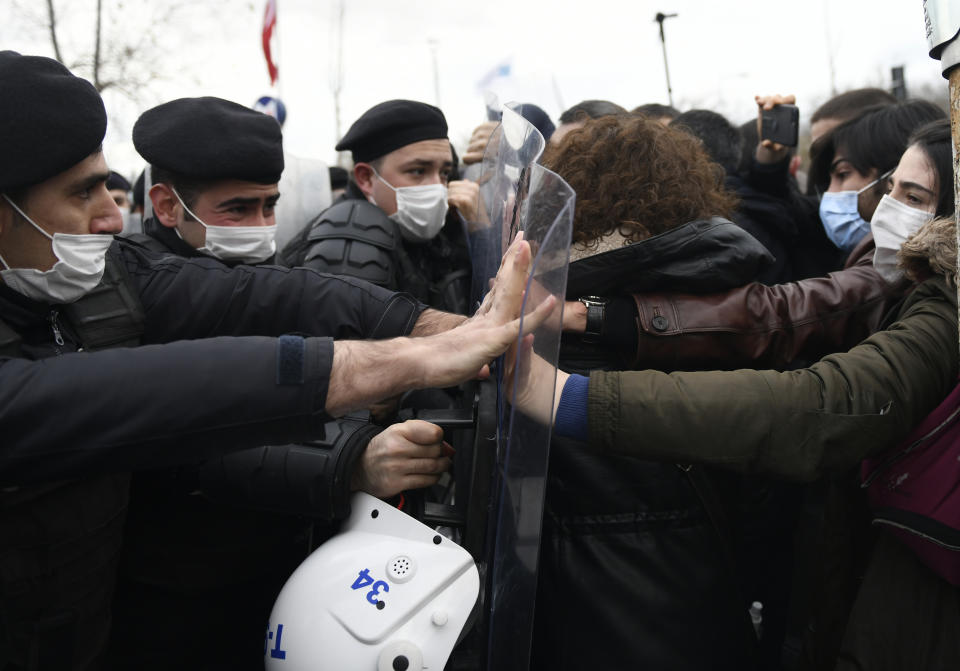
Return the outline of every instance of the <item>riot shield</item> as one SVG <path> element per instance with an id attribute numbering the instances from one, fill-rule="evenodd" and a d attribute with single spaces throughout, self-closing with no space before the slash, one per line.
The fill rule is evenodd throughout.
<path id="1" fill-rule="evenodd" d="M 390 511 L 391 523 L 376 532 L 370 524 L 386 514 L 371 497 L 355 494 L 352 517 L 343 531 L 318 549 L 293 575 L 278 597 L 263 644 L 268 668 L 345 668 L 328 650 L 348 654 L 350 659 L 378 660 L 379 668 L 423 668 L 429 656 L 431 668 L 440 668 L 459 633 L 459 641 L 445 668 L 475 671 L 528 671 L 532 635 L 540 535 L 551 425 L 511 409 L 503 385 L 505 362 L 503 358 L 494 366 L 497 376 L 476 386 L 472 407 L 464 412 L 444 410 L 420 417 L 444 425 L 447 430 L 473 434 L 459 444 L 454 460 L 455 482 L 450 500 L 422 501 L 418 510 Z M 529 336 L 516 342 L 555 366 L 558 355 L 574 202 L 573 190 L 558 176 L 535 163 L 546 145 L 538 131 L 508 106 L 482 161 L 480 222 L 468 222 L 475 277 L 475 300 L 480 301 L 496 272 L 505 249 L 519 231 L 531 245 L 533 259 L 522 311 L 526 315 L 550 295 L 557 297 L 557 310 Z M 472 556 L 477 572 L 457 560 L 444 569 L 430 557 L 454 557 L 456 553 L 439 552 L 449 545 L 431 527 L 444 530 Z M 550 417 L 555 387 L 551 384 L 525 400 L 533 416 Z M 479 594 L 472 614 L 459 617 L 479 583 Z M 519 357 L 520 376 L 529 357 Z M 429 526 L 415 522 L 403 513 L 411 513 Z"/>
<path id="2" fill-rule="evenodd" d="M 489 282 L 495 276 L 503 255 L 519 225 L 517 218 L 517 194 L 522 192 L 529 181 L 529 172 L 544 151 L 545 143 L 543 136 L 509 105 L 505 105 L 500 125 L 491 136 L 481 165 L 482 169 L 478 182 L 480 189 L 480 221 L 468 223 L 471 257 L 473 270 L 472 297 L 476 305 L 489 288 Z"/>
<path id="3" fill-rule="evenodd" d="M 558 308 L 533 334 L 533 347 L 539 357 L 557 366 L 575 194 L 562 178 L 536 163 L 545 146 L 544 138 L 510 105 L 504 107 L 501 125 L 491 137 L 483 163 L 484 168 L 480 182 L 481 207 L 486 217 L 486 228 L 473 231 L 474 293 L 479 300 L 498 268 L 503 252 L 519 231 L 530 244 L 534 258 L 524 304 L 525 315 L 549 295 L 556 295 Z M 502 385 L 503 361 L 498 367 L 499 382 L 496 464 L 492 475 L 489 525 L 484 556 L 475 556 L 485 579 L 485 593 L 481 596 L 486 620 L 476 624 L 487 635 L 483 669 L 527 670 L 532 636 L 540 534 L 551 431 L 552 427 L 508 406 Z M 552 408 L 554 389 L 552 384 L 538 391 L 531 405 Z M 532 413 L 536 416 L 550 416 L 550 410 Z M 528 365 L 522 357 L 518 366 Z"/>

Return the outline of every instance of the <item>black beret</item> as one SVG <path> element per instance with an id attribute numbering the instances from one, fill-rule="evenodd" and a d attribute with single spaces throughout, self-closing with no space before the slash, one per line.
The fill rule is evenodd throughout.
<path id="1" fill-rule="evenodd" d="M 376 159 L 404 146 L 420 141 L 434 139 L 447 139 L 448 127 L 442 111 L 436 107 L 420 102 L 405 100 L 391 100 L 377 105 L 366 112 L 352 125 L 346 134 L 335 147 L 338 151 L 351 150 L 354 162 L 365 162 Z"/>
<path id="2" fill-rule="evenodd" d="M 13 51 L 0 51 L 0 174 L 0 191 L 8 191 L 42 182 L 70 168 L 89 156 L 101 146 L 105 134 L 107 119 L 102 99 L 92 84 L 74 75 L 59 62 L 45 57 L 25 56 Z"/>
<path id="3" fill-rule="evenodd" d="M 229 101 L 213 97 L 177 99 L 160 105 L 143 113 L 133 127 L 133 142 L 140 155 L 151 164 L 187 178 L 203 180 L 233 179 L 268 184 L 278 183 L 284 167 L 281 129 L 277 120 L 270 116 Z"/>
<path id="4" fill-rule="evenodd" d="M 131 191 L 131 185 L 127 179 L 115 171 L 110 171 L 109 175 L 106 181 L 106 188 L 109 190 L 116 190 Z"/>

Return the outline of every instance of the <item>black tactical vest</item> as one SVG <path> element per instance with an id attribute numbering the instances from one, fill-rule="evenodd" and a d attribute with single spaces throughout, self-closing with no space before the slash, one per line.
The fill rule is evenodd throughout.
<path id="1" fill-rule="evenodd" d="M 129 492 L 129 474 L 117 473 L 63 482 L 0 487 L 0 669 L 58 670 L 94 668 L 106 645 L 111 625 L 110 610 Z M 63 309 L 64 320 L 86 351 L 138 345 L 144 330 L 144 312 L 137 297 L 130 288 L 122 261 L 109 252 L 103 281 L 87 295 Z M 0 357 L 23 357 L 19 333 L 0 320 Z M 50 408 L 48 417 L 37 417 L 37 431 L 42 431 L 44 421 L 56 421 L 56 408 Z M 102 417 L 104 424 L 111 422 L 112 417 Z"/>

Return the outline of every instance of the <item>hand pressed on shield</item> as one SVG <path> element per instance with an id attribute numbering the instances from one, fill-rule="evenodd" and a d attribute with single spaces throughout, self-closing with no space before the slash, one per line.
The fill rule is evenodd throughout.
<path id="1" fill-rule="evenodd" d="M 508 401 L 524 414 L 542 424 L 553 424 L 561 394 L 570 374 L 558 369 L 533 352 L 533 335 L 526 335 L 518 346 L 514 345 L 507 352 L 505 357 L 504 388 Z"/>
<path id="2" fill-rule="evenodd" d="M 772 164 L 784 159 L 789 153 L 790 147 L 768 140 L 761 139 L 758 143 L 755 155 L 757 162 L 763 164 Z M 767 96 L 755 96 L 755 100 L 758 106 L 757 127 L 758 138 L 762 138 L 762 111 L 768 111 L 779 105 L 786 104 L 796 104 L 796 98 L 793 94 L 784 95 L 776 94 Z"/>
<path id="3" fill-rule="evenodd" d="M 503 257 L 494 285 L 475 315 L 450 330 L 433 335 L 380 341 L 335 341 L 333 351 L 333 360 L 325 405 L 328 414 L 335 416 L 411 389 L 453 386 L 468 379 L 489 376 L 489 363 L 507 349 L 520 335 L 520 315 L 531 264 L 530 245 L 519 236 Z M 558 301 L 550 295 L 523 318 L 523 333 L 533 332 L 550 314 Z"/>
<path id="4" fill-rule="evenodd" d="M 428 346 L 424 355 L 429 358 L 426 387 L 447 387 L 473 377 L 485 378 L 489 373 L 488 364 L 514 343 L 520 333 L 520 319 L 526 285 L 531 264 L 530 245 L 519 235 L 504 255 L 493 286 L 474 316 L 456 328 L 446 333 L 422 340 Z M 548 296 L 523 318 L 523 334 L 532 333 L 551 313 L 556 305 L 556 297 Z"/>
<path id="5" fill-rule="evenodd" d="M 409 420 L 402 423 L 392 425 L 374 437 L 366 447 L 352 476 L 351 490 L 360 490 L 381 498 L 393 496 L 403 491 L 431 486 L 437 482 L 441 474 L 450 468 L 452 448 L 443 442 L 443 430 L 436 425 L 420 420 Z"/>

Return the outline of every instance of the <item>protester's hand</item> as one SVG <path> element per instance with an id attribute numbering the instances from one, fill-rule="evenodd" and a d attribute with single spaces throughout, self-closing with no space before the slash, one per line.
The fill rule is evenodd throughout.
<path id="1" fill-rule="evenodd" d="M 473 377 L 486 378 L 489 374 L 489 363 L 515 342 L 520 333 L 520 320 L 525 288 L 531 265 L 530 245 L 518 235 L 505 254 L 492 287 L 475 315 L 450 331 L 415 341 L 420 349 L 421 367 L 418 388 L 449 387 Z M 549 316 L 556 306 L 556 298 L 551 295 L 530 308 L 523 320 L 523 334 L 532 332 Z"/>
<path id="2" fill-rule="evenodd" d="M 355 491 L 360 490 L 381 498 L 388 498 L 403 491 L 431 486 L 437 482 L 441 474 L 450 469 L 452 448 L 443 441 L 443 430 L 436 425 L 420 420 L 409 420 L 403 423 L 391 425 L 372 439 L 365 449 L 352 476 L 351 489 Z"/>
<path id="3" fill-rule="evenodd" d="M 585 305 L 579 301 L 566 301 L 564 305 L 562 323 L 562 330 L 566 332 L 579 333 L 585 333 L 587 322 L 587 309 Z"/>
<path id="4" fill-rule="evenodd" d="M 524 337 L 519 346 L 514 345 L 508 351 L 505 357 L 504 386 L 508 401 L 527 416 L 542 424 L 553 424 L 559 399 L 569 374 L 557 369 L 533 351 L 534 338 L 532 334 Z"/>
<path id="5" fill-rule="evenodd" d="M 467 149 L 461 160 L 466 165 L 481 162 L 488 142 L 493 132 L 500 123 L 497 121 L 487 121 L 475 128 L 470 139 Z"/>
<path id="6" fill-rule="evenodd" d="M 758 163 L 765 164 L 777 163 L 785 158 L 789 153 L 790 147 L 768 140 L 761 139 L 758 143 L 755 156 Z M 783 95 L 777 94 L 766 96 L 755 96 L 755 100 L 758 106 L 757 127 L 758 138 L 762 138 L 762 112 L 771 110 L 778 105 L 785 104 L 795 104 L 796 100 L 794 95 Z"/>
<path id="7" fill-rule="evenodd" d="M 478 222 L 480 209 L 479 202 L 479 187 L 475 182 L 464 180 L 458 181 L 453 181 L 448 184 L 448 203 L 451 208 L 457 209 L 464 219 L 468 222 Z"/>

